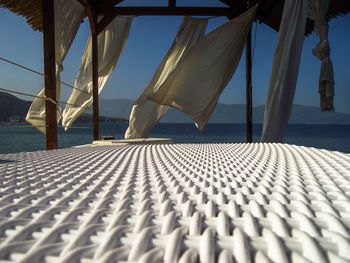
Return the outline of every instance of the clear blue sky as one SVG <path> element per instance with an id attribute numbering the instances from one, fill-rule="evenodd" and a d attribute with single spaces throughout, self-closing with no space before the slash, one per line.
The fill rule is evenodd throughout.
<path id="1" fill-rule="evenodd" d="M 133 21 L 129 38 L 124 51 L 111 78 L 105 87 L 101 95 L 102 98 L 124 98 L 136 100 L 151 79 L 157 67 L 170 46 L 183 17 L 135 17 Z M 0 56 L 37 70 L 43 73 L 42 33 L 33 31 L 23 18 L 13 14 L 6 9 L 0 8 Z M 329 37 L 331 48 L 331 57 L 334 67 L 336 87 L 335 105 L 336 111 L 350 113 L 350 14 L 330 21 Z M 252 37 L 255 48 L 253 63 L 253 105 L 257 106 L 265 103 L 268 88 L 273 56 L 278 33 L 263 24 L 254 24 Z M 312 55 L 312 50 L 318 42 L 318 38 L 314 33 L 305 39 L 294 103 L 319 107 L 318 78 L 321 62 Z M 0 87 L 33 94 L 37 94 L 43 87 L 43 78 L 0 61 Z M 89 33 L 89 22 L 85 19 L 81 26 L 74 42 L 63 64 L 65 69 L 61 76 L 63 81 L 73 84 L 78 71 L 80 62 Z M 242 59 L 236 73 L 218 101 L 228 104 L 245 104 L 245 59 Z M 214 18 L 209 21 L 208 32 L 227 21 L 227 18 Z M 69 96 L 71 89 L 62 85 L 62 100 L 66 101 Z M 163 0 L 152 1 L 156 5 L 168 2 Z M 212 4 L 219 1 L 205 1 Z M 129 0 L 125 3 L 138 3 Z M 21 97 L 29 100 L 29 97 Z"/>

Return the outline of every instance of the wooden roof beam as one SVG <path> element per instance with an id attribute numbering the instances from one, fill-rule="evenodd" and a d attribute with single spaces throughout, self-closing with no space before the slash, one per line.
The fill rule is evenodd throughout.
<path id="1" fill-rule="evenodd" d="M 123 2 L 125 0 L 106 0 L 108 1 L 104 1 L 98 4 L 98 5 L 102 7 L 107 8 L 113 7 Z"/>
<path id="2" fill-rule="evenodd" d="M 225 4 L 230 7 L 233 7 L 234 5 L 232 1 L 233 0 L 218 0 L 221 2 Z"/>
<path id="3" fill-rule="evenodd" d="M 242 13 L 241 10 L 236 10 L 231 8 L 215 7 L 217 8 L 209 7 L 121 7 L 105 8 L 102 6 L 98 8 L 98 14 L 102 14 L 104 15 L 111 14 L 115 15 L 132 16 L 184 16 L 188 15 L 197 16 L 228 16 L 233 17 Z"/>
<path id="4" fill-rule="evenodd" d="M 108 12 L 110 13 L 106 13 L 102 19 L 98 22 L 97 23 L 96 28 L 97 34 L 99 34 L 114 20 L 117 15 L 118 14 L 114 13 Z M 107 1 L 104 1 L 99 3 L 98 8 L 109 9 L 113 8 L 114 6 L 119 4 L 123 2 L 125 0 L 111 0 Z"/>
<path id="5" fill-rule="evenodd" d="M 58 149 L 57 124 L 57 105 L 52 102 L 57 102 L 56 85 L 55 62 L 55 37 L 54 14 L 54 0 L 44 0 L 43 3 L 43 36 L 44 58 L 44 70 L 45 76 L 44 80 L 45 86 L 45 96 L 53 101 L 45 100 L 45 107 L 46 115 L 45 113 L 46 125 L 46 144 L 47 150 Z"/>
<path id="6" fill-rule="evenodd" d="M 105 14 L 102 20 L 97 23 L 97 34 L 99 34 L 114 20 L 117 15 L 117 13 L 107 13 L 109 14 Z"/>
<path id="7" fill-rule="evenodd" d="M 263 13 L 258 9 L 257 13 L 257 17 L 258 17 L 260 21 L 264 21 L 265 18 L 269 16 L 275 6 L 275 5 L 277 2 L 277 0 L 273 0 L 269 2 L 268 1 L 268 6 L 267 4 L 265 9 L 264 7 L 264 11 Z"/>
<path id="8" fill-rule="evenodd" d="M 95 19 L 96 13 L 96 9 L 89 0 L 79 0 L 80 3 L 85 7 L 86 13 L 88 17 L 91 30 L 91 31 L 93 34 L 97 34 L 97 26 L 95 22 L 93 22 L 97 20 Z"/>
<path id="9" fill-rule="evenodd" d="M 176 7 L 176 0 L 168 0 L 168 5 L 171 9 L 172 8 Z"/>
<path id="10" fill-rule="evenodd" d="M 218 0 L 221 2 L 227 5 L 232 8 L 243 8 L 243 9 L 247 7 L 248 6 L 248 2 L 252 1 L 250 0 L 238 0 L 232 1 L 234 0 Z"/>

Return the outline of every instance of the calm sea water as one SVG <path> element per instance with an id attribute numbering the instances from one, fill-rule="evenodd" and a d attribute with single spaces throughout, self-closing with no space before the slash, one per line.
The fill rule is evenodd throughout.
<path id="1" fill-rule="evenodd" d="M 206 134 L 200 133 L 193 124 L 179 124 L 159 123 L 149 137 L 172 138 L 175 143 L 236 143 L 245 141 L 245 124 L 208 124 Z M 322 125 L 300 124 L 292 124 L 288 126 L 284 142 L 292 144 L 308 146 L 350 153 L 350 125 Z M 0 126 L 0 153 L 8 153 L 32 151 L 46 149 L 45 142 L 45 136 L 40 133 L 34 128 L 30 127 L 10 127 Z M 63 148 L 78 145 L 91 143 L 92 139 L 92 124 L 79 124 L 66 133 L 61 127 L 58 133 L 59 148 Z M 127 123 L 100 123 L 100 136 L 106 135 L 113 136 L 117 139 L 122 138 L 127 127 Z M 253 126 L 253 142 L 259 142 L 263 125 L 257 124 Z"/>

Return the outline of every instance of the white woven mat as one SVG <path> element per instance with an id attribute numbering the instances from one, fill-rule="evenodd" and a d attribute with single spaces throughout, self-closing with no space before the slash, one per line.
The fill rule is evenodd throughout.
<path id="1" fill-rule="evenodd" d="M 131 145 L 87 147 L 27 153 L 0 155 L 0 262 L 211 262 L 350 262 L 350 155 L 311 148 L 277 144 L 171 144 L 167 145 Z"/>

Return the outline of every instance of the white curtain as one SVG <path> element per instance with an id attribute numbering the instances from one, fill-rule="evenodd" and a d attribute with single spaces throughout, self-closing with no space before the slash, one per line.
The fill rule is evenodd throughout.
<path id="1" fill-rule="evenodd" d="M 117 17 L 103 32 L 98 35 L 98 88 L 99 86 L 98 92 L 100 93 L 111 75 L 120 56 L 125 46 L 129 34 L 132 18 L 122 17 Z M 70 105 L 67 104 L 62 115 L 62 124 L 67 131 L 76 119 L 91 106 L 93 101 L 92 92 L 92 46 L 91 35 L 87 43 L 84 54 L 82 58 L 80 68 L 74 85 L 78 90 L 77 90 L 73 90 L 68 102 Z M 83 90 L 89 94 L 84 93 L 79 90 Z"/>
<path id="2" fill-rule="evenodd" d="M 234 73 L 239 62 L 252 23 L 254 19 L 257 6 L 255 6 L 236 18 L 228 22 L 207 35 L 194 45 L 178 64 L 178 65 L 159 88 L 155 90 L 153 95 L 149 96 L 149 98 L 159 104 L 175 107 L 190 116 L 195 123 L 199 130 L 203 130 L 217 102 L 219 97 Z"/>
<path id="3" fill-rule="evenodd" d="M 275 51 L 270 82 L 268 95 L 265 110 L 262 138 L 261 139 L 262 142 L 282 142 L 284 133 L 286 129 L 292 105 L 297 79 L 302 48 L 307 16 L 308 4 L 308 0 L 286 0 L 284 6 L 277 45 Z"/>
<path id="4" fill-rule="evenodd" d="M 322 111 L 330 111 L 334 110 L 333 100 L 334 92 L 334 79 L 333 66 L 330 57 L 330 47 L 328 39 L 328 30 L 329 28 L 326 16 L 329 4 L 329 0 L 309 0 L 309 12 L 308 14 L 309 18 L 315 21 L 314 28 L 315 33 L 320 36 L 320 41 L 313 51 L 313 54 L 319 58 L 322 62 L 319 80 L 320 105 Z"/>
<path id="5" fill-rule="evenodd" d="M 148 96 L 152 95 L 153 91 L 158 89 L 162 85 L 169 75 L 176 67 L 181 59 L 196 42 L 204 36 L 208 20 L 209 19 L 204 19 L 185 17 L 182 22 L 174 41 L 172 45 L 156 71 L 150 83 L 136 102 L 133 107 L 130 115 L 129 126 L 125 134 L 125 139 L 138 138 L 143 138 L 148 137 L 150 132 L 160 119 L 170 107 L 164 105 L 160 105 L 152 101 L 148 100 Z"/>
<path id="6" fill-rule="evenodd" d="M 59 101 L 60 97 L 60 74 L 63 70 L 62 63 L 73 41 L 78 30 L 84 15 L 84 7 L 75 0 L 54 0 L 55 24 L 55 52 L 56 74 L 56 100 Z M 31 105 L 26 116 L 26 121 L 37 128 L 41 133 L 46 134 L 46 123 L 45 100 L 41 98 L 36 98 Z M 61 114 L 59 106 L 57 106 L 57 123 L 61 119 Z M 45 89 L 42 89 L 38 96 L 41 97 L 45 97 Z"/>

